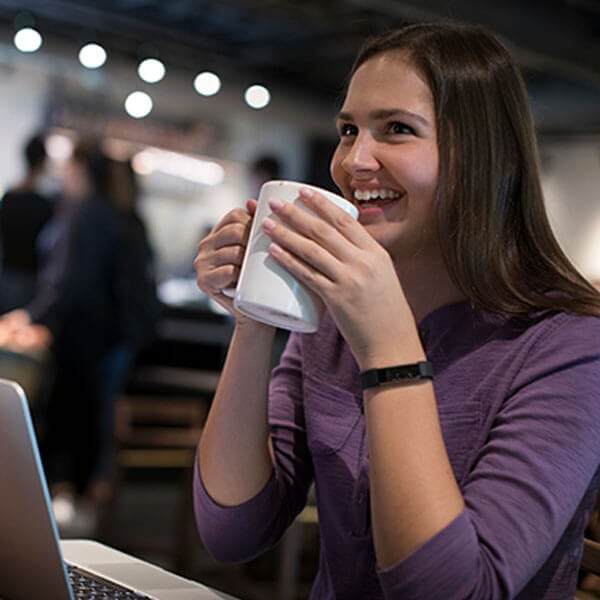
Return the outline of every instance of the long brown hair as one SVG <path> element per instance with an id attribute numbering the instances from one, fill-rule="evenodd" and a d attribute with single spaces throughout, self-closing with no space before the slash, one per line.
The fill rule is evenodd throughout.
<path id="1" fill-rule="evenodd" d="M 439 242 L 452 280 L 475 305 L 496 312 L 522 314 L 541 309 L 560 310 L 586 314 L 600 314 L 600 294 L 576 269 L 562 251 L 551 229 L 546 212 L 540 180 L 538 154 L 533 120 L 523 78 L 506 48 L 484 27 L 445 23 L 411 25 L 368 40 L 357 56 L 350 75 L 374 55 L 397 50 L 407 57 L 428 83 L 434 99 L 440 158 L 440 172 L 436 206 Z"/>

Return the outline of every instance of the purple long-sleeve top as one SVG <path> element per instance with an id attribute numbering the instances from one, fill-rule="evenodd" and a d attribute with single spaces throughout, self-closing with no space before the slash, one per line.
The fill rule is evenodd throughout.
<path id="1" fill-rule="evenodd" d="M 195 509 L 199 531 L 206 548 L 221 561 L 245 561 L 274 545 L 305 504 L 310 484 L 315 483 L 321 539 L 319 569 L 312 588 L 311 599 L 422 599 L 426 600 L 493 599 L 573 600 L 583 535 L 600 482 L 600 319 L 559 313 L 528 318 L 504 317 L 478 311 L 465 302 L 440 308 L 419 323 L 427 357 L 434 366 L 434 385 L 443 435 L 454 473 L 466 506 L 454 521 L 404 559 L 384 570 L 377 567 L 369 511 L 369 469 L 358 367 L 348 347 L 328 315 L 316 334 L 292 334 L 270 384 L 269 419 L 276 460 L 272 477 L 255 497 L 236 507 L 222 507 L 209 497 L 196 468 L 194 487 Z"/>

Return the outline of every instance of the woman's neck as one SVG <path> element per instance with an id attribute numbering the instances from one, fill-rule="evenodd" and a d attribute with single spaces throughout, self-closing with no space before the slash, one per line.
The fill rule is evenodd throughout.
<path id="1" fill-rule="evenodd" d="M 465 299 L 465 295 L 458 289 L 452 281 L 445 266 L 441 260 L 433 262 L 427 262 L 416 260 L 396 262 L 396 270 L 402 286 L 406 299 L 412 310 L 416 322 L 418 323 L 429 314 L 440 307 L 458 302 Z"/>

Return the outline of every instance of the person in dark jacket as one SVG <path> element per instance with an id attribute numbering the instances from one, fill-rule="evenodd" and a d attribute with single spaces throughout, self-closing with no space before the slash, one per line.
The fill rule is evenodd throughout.
<path id="1" fill-rule="evenodd" d="M 10 329 L 13 339 L 25 338 L 27 333 L 46 331 L 53 362 L 47 402 L 38 424 L 41 441 L 42 458 L 51 489 L 58 526 L 71 527 L 80 498 L 87 505 L 96 503 L 99 489 L 103 489 L 111 474 L 110 443 L 112 436 L 114 400 L 125 384 L 129 369 L 137 352 L 151 339 L 159 308 L 154 277 L 152 249 L 132 198 L 137 192 L 134 175 L 129 164 L 111 159 L 103 153 L 97 143 L 85 140 L 77 144 L 63 171 L 63 195 L 53 218 L 39 235 L 47 258 L 41 271 L 35 296 L 30 303 L 3 316 L 0 322 L 4 329 Z"/>
<path id="2" fill-rule="evenodd" d="M 31 300 L 35 293 L 37 276 L 40 262 L 36 246 L 39 233 L 52 216 L 53 202 L 38 190 L 40 178 L 45 172 L 47 157 L 43 136 L 38 134 L 28 140 L 24 149 L 24 156 L 27 166 L 27 171 L 23 180 L 5 193 L 0 203 L 0 314 L 22 306 Z"/>

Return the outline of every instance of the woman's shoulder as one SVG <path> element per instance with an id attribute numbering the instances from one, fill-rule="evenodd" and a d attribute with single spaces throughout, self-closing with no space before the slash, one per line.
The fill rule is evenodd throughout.
<path id="1" fill-rule="evenodd" d="M 569 386 L 574 385 L 571 377 L 576 376 L 580 388 L 586 380 L 595 390 L 600 384 L 600 317 L 591 315 L 576 314 L 564 312 L 557 312 L 545 315 L 535 320 L 524 334 L 523 343 L 518 344 L 517 355 L 521 363 L 520 376 L 526 379 L 546 378 L 552 374 L 564 373 Z"/>
<path id="2" fill-rule="evenodd" d="M 548 335 L 559 337 L 569 338 L 576 337 L 580 339 L 589 339 L 597 342 L 600 349 L 600 315 L 571 313 L 559 311 L 540 315 L 532 319 L 532 328 Z"/>
<path id="3" fill-rule="evenodd" d="M 558 311 L 541 311 L 535 314 L 507 318 L 498 320 L 499 326 L 494 338 L 503 340 L 510 346 L 525 350 L 533 355 L 544 348 L 543 353 L 553 352 L 560 356 L 572 356 L 576 353 L 595 355 L 600 359 L 600 316 L 589 315 Z"/>

